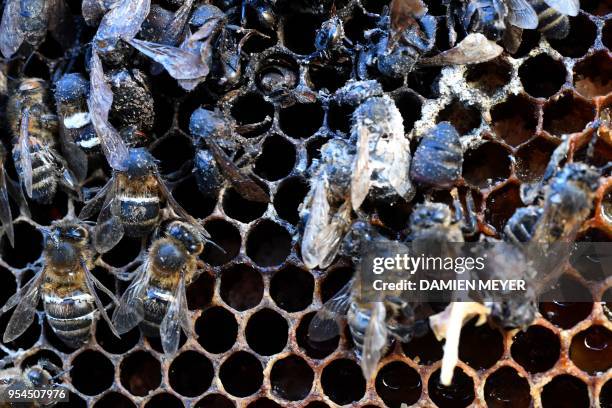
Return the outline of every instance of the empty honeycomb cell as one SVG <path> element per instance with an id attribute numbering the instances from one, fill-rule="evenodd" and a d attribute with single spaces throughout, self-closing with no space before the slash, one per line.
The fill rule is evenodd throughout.
<path id="1" fill-rule="evenodd" d="M 608 48 L 608 50 L 612 49 L 612 20 L 607 20 L 604 25 L 602 32 L 602 42 L 604 46 Z"/>
<path id="2" fill-rule="evenodd" d="M 329 107 L 327 117 L 327 124 L 330 130 L 342 132 L 348 134 L 350 131 L 352 116 L 355 108 L 351 106 L 343 104 L 339 104 L 335 102 L 332 102 Z"/>
<path id="3" fill-rule="evenodd" d="M 276 361 L 272 367 L 270 374 L 270 381 L 273 393 L 283 399 L 293 401 L 301 400 L 307 397 L 311 390 L 314 377 L 314 373 L 312 369 L 305 360 L 295 355 L 291 355 L 280 360 Z"/>
<path id="4" fill-rule="evenodd" d="M 202 255 L 202 259 L 207 263 L 214 266 L 222 265 L 232 260 L 238 255 L 241 244 L 241 238 L 240 233 L 236 227 L 231 223 L 222 219 L 211 219 L 204 224 L 205 228 L 211 236 L 210 239 L 211 242 L 207 242 L 205 249 Z M 219 246 L 222 250 L 218 248 Z"/>
<path id="5" fill-rule="evenodd" d="M 421 114 L 422 104 L 421 100 L 417 94 L 410 90 L 399 93 L 395 98 L 395 103 L 402 116 L 403 121 L 404 131 L 406 133 L 410 132 L 413 128 L 415 122 L 421 118 Z"/>
<path id="6" fill-rule="evenodd" d="M 216 204 L 216 198 L 209 197 L 202 194 L 198 188 L 196 181 L 194 177 L 190 177 L 178 184 L 172 192 L 173 196 L 182 207 L 192 216 L 200 219 L 204 218 L 211 214 Z"/>
<path id="7" fill-rule="evenodd" d="M 582 95 L 588 98 L 605 95 L 612 91 L 612 58 L 606 51 L 601 51 L 578 62 L 574 67 L 574 75 L 573 77 L 575 89 Z"/>
<path id="8" fill-rule="evenodd" d="M 395 231 L 400 231 L 405 229 L 408 224 L 409 217 L 412 211 L 412 205 L 401 198 L 396 199 L 382 200 L 378 200 L 375 205 L 376 209 L 376 213 L 385 226 Z"/>
<path id="9" fill-rule="evenodd" d="M 106 351 L 113 354 L 124 354 L 133 348 L 138 342 L 140 338 L 140 333 L 138 328 L 134 328 L 126 333 L 121 335 L 121 338 L 117 338 L 112 332 L 104 319 L 100 319 L 97 321 L 96 334 L 96 342 Z"/>
<path id="10" fill-rule="evenodd" d="M 475 319 L 464 326 L 461 332 L 461 341 L 459 349 L 459 358 L 470 366 L 475 369 L 485 369 L 494 365 L 501 357 L 504 350 L 503 337 L 499 330 L 494 329 L 487 324 L 483 324 L 479 326 L 475 325 Z M 487 344 L 486 349 L 477 345 Z"/>
<path id="11" fill-rule="evenodd" d="M 604 219 L 608 224 L 612 224 L 612 188 L 609 188 L 604 195 L 602 199 L 601 208 L 601 212 L 602 216 Z"/>
<path id="12" fill-rule="evenodd" d="M 308 357 L 316 359 L 322 359 L 328 356 L 336 350 L 339 344 L 340 336 L 338 335 L 326 341 L 319 342 L 311 340 L 309 336 L 309 326 L 316 312 L 312 312 L 305 315 L 300 321 L 296 331 L 296 340 L 299 347 L 305 352 Z"/>
<path id="13" fill-rule="evenodd" d="M 158 388 L 161 382 L 161 366 L 159 361 L 148 352 L 144 351 L 136 351 L 124 357 L 120 364 L 120 381 L 124 388 L 133 395 L 140 396 L 145 396 L 150 392 Z"/>
<path id="14" fill-rule="evenodd" d="M 120 393 L 116 392 L 109 392 L 97 401 L 93 406 L 95 408 L 105 408 L 109 407 L 118 408 L 135 408 L 136 406 L 128 397 Z"/>
<path id="15" fill-rule="evenodd" d="M 568 92 L 557 98 L 549 100 L 544 106 L 544 115 L 543 128 L 551 134 L 559 136 L 582 131 L 588 123 L 595 119 L 595 108 L 593 104 L 577 96 L 572 93 Z"/>
<path id="16" fill-rule="evenodd" d="M 604 281 L 611 274 L 605 270 L 603 259 L 606 255 L 602 252 L 606 250 L 597 243 L 609 241 L 608 236 L 600 230 L 595 228 L 590 228 L 577 236 L 577 241 L 582 243 L 579 251 L 574 251 L 570 257 L 570 262 L 573 268 L 579 272 L 581 276 L 588 280 L 598 282 Z M 595 244 L 588 244 L 591 242 Z"/>
<path id="17" fill-rule="evenodd" d="M 235 129 L 242 135 L 246 137 L 252 137 L 261 135 L 269 129 L 272 123 L 272 119 L 274 115 L 274 108 L 272 104 L 264 100 L 261 95 L 254 93 L 249 93 L 238 97 L 234 102 L 231 109 L 231 114 L 239 126 Z"/>
<path id="18" fill-rule="evenodd" d="M 479 127 L 481 122 L 481 114 L 478 108 L 471 105 L 467 105 L 460 101 L 455 99 L 442 110 L 439 113 L 436 119 L 436 123 L 447 121 L 451 123 L 459 133 L 460 135 L 464 135 Z"/>
<path id="19" fill-rule="evenodd" d="M 215 283 L 215 278 L 211 275 L 205 272 L 200 274 L 194 282 L 190 283 L 187 289 L 187 298 L 188 308 L 191 310 L 202 309 L 210 304 L 213 296 Z"/>
<path id="20" fill-rule="evenodd" d="M 608 408 L 612 407 L 612 381 L 608 380 L 602 387 L 600 393 L 599 399 L 600 405 L 603 408 Z"/>
<path id="21" fill-rule="evenodd" d="M 526 60 L 519 68 L 519 76 L 526 92 L 528 92 L 531 96 L 547 98 L 556 93 L 566 81 L 567 72 L 562 62 L 554 59 L 547 54 L 540 54 Z"/>
<path id="22" fill-rule="evenodd" d="M 593 325 L 587 329 L 576 334 L 572 340 L 569 352 L 571 360 L 582 370 L 591 374 L 595 374 L 607 371 L 612 365 L 612 332 L 603 326 L 597 325 Z"/>
<path id="23" fill-rule="evenodd" d="M 221 394 L 209 394 L 201 399 L 196 403 L 195 408 L 234 408 L 235 404 L 231 400 L 225 396 Z"/>
<path id="24" fill-rule="evenodd" d="M 351 78 L 352 66 L 350 59 L 338 60 L 335 64 L 328 64 L 310 63 L 308 66 L 308 78 L 312 86 L 316 90 L 321 90 L 326 89 L 330 92 L 334 92 L 341 87 Z"/>
<path id="25" fill-rule="evenodd" d="M 311 402 L 304 407 L 306 408 L 329 408 L 329 406 L 325 403 L 321 401 L 313 401 Z"/>
<path id="26" fill-rule="evenodd" d="M 67 215 L 68 196 L 62 191 L 58 191 L 55 196 L 51 204 L 45 205 L 30 205 L 31 219 L 42 225 L 50 225 L 53 221 L 58 220 Z"/>
<path id="27" fill-rule="evenodd" d="M 218 306 L 206 309 L 196 321 L 195 326 L 195 332 L 199 343 L 208 352 L 217 354 L 222 353 L 230 349 L 234 344 L 236 340 L 238 331 L 238 324 L 234 314 L 222 307 Z"/>
<path id="28" fill-rule="evenodd" d="M 281 405 L 268 398 L 260 398 L 248 404 L 247 408 L 281 408 Z"/>
<path id="29" fill-rule="evenodd" d="M 296 152 L 293 144 L 283 137 L 276 135 L 268 136 L 263 144 L 261 155 L 257 158 L 254 169 L 255 174 L 269 181 L 276 181 L 288 175 L 292 171 L 296 161 Z"/>
<path id="30" fill-rule="evenodd" d="M 401 404 L 411 405 L 417 402 L 421 396 L 422 388 L 422 381 L 417 371 L 405 363 L 400 361 L 395 361 L 386 365 L 380 369 L 376 376 L 375 383 L 376 391 L 385 404 L 392 408 L 400 408 Z"/>
<path id="31" fill-rule="evenodd" d="M 286 108 L 280 110 L 279 115 L 279 124 L 281 129 L 286 135 L 297 138 L 305 138 L 311 136 L 323 125 L 324 113 L 321 103 L 316 103 L 298 103 Z"/>
<path id="32" fill-rule="evenodd" d="M 93 350 L 86 350 L 78 355 L 72 362 L 72 366 L 70 372 L 70 376 L 72 383 L 77 390 L 86 395 L 97 395 L 109 388 L 112 384 L 114 380 L 114 367 L 111 361 L 101 353 Z"/>
<path id="33" fill-rule="evenodd" d="M 361 2 L 361 3 L 365 10 L 371 13 L 377 14 L 381 14 L 383 12 L 384 6 L 387 4 L 383 1 L 377 0 L 365 0 Z M 430 10 L 429 11 L 430 13 L 434 13 Z"/>
<path id="34" fill-rule="evenodd" d="M 408 77 L 408 86 L 426 98 L 433 99 L 439 97 L 439 89 L 438 84 L 441 72 L 441 67 L 423 67 L 411 72 Z"/>
<path id="35" fill-rule="evenodd" d="M 192 397 L 200 395 L 206 391 L 211 384 L 214 376 L 214 371 L 212 363 L 203 355 L 195 351 L 188 350 L 182 353 L 175 358 L 170 365 L 168 374 L 170 386 L 177 392 L 183 396 Z"/>
<path id="36" fill-rule="evenodd" d="M 314 283 L 314 279 L 311 273 L 293 265 L 287 265 L 272 277 L 270 285 L 270 295 L 277 305 L 281 308 L 289 312 L 295 312 L 303 310 L 311 304 L 313 297 Z"/>
<path id="37" fill-rule="evenodd" d="M 519 331 L 513 338 L 511 349 L 512 358 L 516 361 L 530 373 L 537 373 L 546 371 L 553 367 L 559 358 L 560 354 L 560 341 L 557 335 L 550 330 L 540 325 L 533 325 L 523 331 Z"/>
<path id="38" fill-rule="evenodd" d="M 183 408 L 184 405 L 179 398 L 169 393 L 160 393 L 153 396 L 144 406 L 146 408 Z"/>
<path id="39" fill-rule="evenodd" d="M 611 12 L 612 12 L 612 4 L 606 1 L 594 0 L 581 0 L 581 7 L 584 11 L 596 16 L 605 16 Z"/>
<path id="40" fill-rule="evenodd" d="M 544 172 L 552 154 L 557 145 L 548 139 L 541 137 L 537 137 L 523 146 L 521 146 L 516 154 L 516 170 L 518 178 L 524 182 L 535 182 L 541 178 Z"/>
<path id="41" fill-rule="evenodd" d="M 29 248 L 29 250 L 13 250 L 7 238 L 3 234 L 1 249 L 2 259 L 11 266 L 18 268 L 24 267 L 28 264 L 38 259 L 42 251 L 43 239 L 42 235 L 36 228 L 29 224 L 24 222 L 14 223 L 14 236 L 15 248 Z"/>
<path id="42" fill-rule="evenodd" d="M 487 378 L 484 389 L 485 400 L 489 408 L 527 408 L 531 406 L 531 401 L 530 388 L 527 379 L 523 377 L 512 367 L 506 366 L 498 369 Z"/>
<path id="43" fill-rule="evenodd" d="M 511 165 L 509 152 L 502 146 L 496 143 L 491 142 L 487 142 L 474 149 L 468 150 L 464 155 L 463 171 L 462 173 L 465 180 L 473 186 L 481 188 L 491 186 L 510 177 Z"/>
<path id="44" fill-rule="evenodd" d="M 594 22 L 590 20 L 588 16 L 584 14 L 580 14 L 575 17 L 570 17 L 570 33 L 563 39 L 548 39 L 551 46 L 564 56 L 572 58 L 578 58 L 586 54 L 587 51 L 592 47 L 597 36 L 597 28 Z"/>
<path id="45" fill-rule="evenodd" d="M 500 58 L 496 58 L 496 59 L 486 62 L 469 66 L 467 69 L 465 78 L 469 85 L 480 90 L 488 95 L 492 95 L 509 83 L 512 75 L 512 66 L 506 59 Z"/>
<path id="46" fill-rule="evenodd" d="M 233 354 L 220 365 L 219 377 L 223 385 L 224 389 L 232 395 L 238 397 L 246 397 L 256 392 L 261 386 L 263 382 L 263 370 L 260 362 L 256 357 L 249 353 L 244 351 L 240 351 Z"/>
<path id="47" fill-rule="evenodd" d="M 228 305 L 236 310 L 241 311 L 249 309 L 259 304 L 263 295 L 263 280 L 261 275 L 258 271 L 247 265 L 239 264 L 224 270 L 221 275 L 220 293 L 222 298 Z"/>
<path id="48" fill-rule="evenodd" d="M 303 201 L 308 191 L 308 183 L 303 177 L 292 177 L 282 181 L 274 197 L 274 207 L 279 217 L 295 225 L 299 222 L 299 207 Z"/>
<path id="49" fill-rule="evenodd" d="M 441 359 L 443 355 L 443 344 L 441 341 L 437 340 L 434 334 L 428 326 L 425 334 L 421 336 L 415 336 L 407 343 L 403 343 L 402 347 L 404 354 L 414 360 L 416 363 L 424 365 L 429 365 Z"/>
<path id="50" fill-rule="evenodd" d="M 608 320 L 612 320 L 612 287 L 607 288 L 602 295 L 601 300 L 603 302 L 602 306 L 603 306 L 604 313 L 608 319 Z"/>
<path id="51" fill-rule="evenodd" d="M 260 63 L 255 76 L 255 80 L 258 87 L 265 95 L 273 95 L 293 89 L 299 84 L 299 67 L 293 56 L 286 54 L 273 54 L 268 56 Z"/>
<path id="52" fill-rule="evenodd" d="M 540 303 L 540 312 L 544 318 L 557 326 L 565 329 L 569 329 L 588 316 L 592 311 L 593 303 L 584 301 L 586 299 L 592 299 L 590 291 L 577 280 L 566 275 L 562 275 L 556 284 L 555 288 L 541 294 L 541 299 L 552 299 L 553 301 L 544 302 Z M 582 301 L 574 302 L 570 302 L 554 301 L 555 295 L 559 290 L 563 293 L 571 294 L 574 299 Z"/>
<path id="53" fill-rule="evenodd" d="M 246 326 L 245 335 L 249 347 L 260 355 L 269 356 L 278 353 L 284 349 L 288 340 L 288 323 L 280 314 L 273 310 L 265 308 L 259 311 L 251 316 Z"/>
<path id="54" fill-rule="evenodd" d="M 124 236 L 118 243 L 117 245 L 107 252 L 102 255 L 102 259 L 111 266 L 118 267 L 122 267 L 135 259 L 139 254 L 141 250 L 141 240 L 136 238 L 131 238 Z"/>
<path id="55" fill-rule="evenodd" d="M 487 198 L 486 203 L 485 218 L 488 223 L 495 228 L 498 232 L 502 231 L 507 221 L 514 213 L 516 209 L 523 206 L 523 205 L 520 195 L 519 185 L 513 184 L 507 184 L 491 193 Z"/>
<path id="56" fill-rule="evenodd" d="M 269 267 L 282 264 L 289 255 L 291 248 L 291 237 L 288 231 L 280 225 L 268 219 L 263 219 L 252 226 L 248 234 L 246 242 L 246 255 L 257 264 L 262 267 Z"/>
<path id="57" fill-rule="evenodd" d="M 9 271 L 2 267 L 0 267 L 0 305 L 4 305 L 9 298 L 16 292 L 17 287 L 14 275 Z"/>
<path id="58" fill-rule="evenodd" d="M 282 40 L 284 45 L 289 49 L 297 54 L 306 55 L 315 51 L 315 45 L 314 43 L 316 32 L 323 20 L 323 18 L 314 14 L 306 13 L 296 13 L 286 17 L 283 22 L 282 27 Z"/>
<path id="59" fill-rule="evenodd" d="M 247 200 L 232 188 L 228 188 L 224 193 L 222 201 L 223 209 L 226 215 L 240 222 L 247 223 L 259 218 L 267 210 L 267 203 L 255 202 Z"/>
<path id="60" fill-rule="evenodd" d="M 313 160 L 319 160 L 321 155 L 320 150 L 321 148 L 329 139 L 325 137 L 312 137 L 306 144 L 307 154 L 307 158 L 308 166 L 312 165 Z"/>
<path id="61" fill-rule="evenodd" d="M 191 141 L 186 138 L 182 134 L 177 132 L 168 136 L 155 145 L 151 152 L 155 158 L 159 161 L 161 174 L 168 174 L 174 172 L 179 171 L 185 163 L 194 158 L 195 152 Z"/>
<path id="62" fill-rule="evenodd" d="M 365 38 L 364 35 L 367 30 L 375 27 L 375 20 L 371 18 L 359 7 L 354 7 L 351 14 L 345 22 L 344 25 L 345 34 L 348 39 L 353 42 L 363 42 Z"/>
<path id="63" fill-rule="evenodd" d="M 50 80 L 50 74 L 49 69 L 44 60 L 42 55 L 40 55 L 37 53 L 32 53 L 25 65 L 22 67 L 24 77 L 28 77 L 39 78 L 45 80 Z"/>
<path id="64" fill-rule="evenodd" d="M 334 403 L 341 405 L 349 404 L 359 400 L 364 396 L 366 389 L 366 382 L 364 378 L 360 367 L 355 361 L 347 359 L 336 359 L 324 367 L 321 376 L 321 383 L 323 391 Z"/>
<path id="65" fill-rule="evenodd" d="M 474 388 L 474 382 L 472 378 L 466 374 L 459 368 L 455 368 L 452 382 L 448 387 L 440 383 L 440 369 L 436 370 L 429 378 L 428 388 L 429 396 L 434 403 L 440 408 L 457 408 L 466 407 L 471 404 L 475 397 Z"/>
<path id="66" fill-rule="evenodd" d="M 497 137 L 503 140 L 511 146 L 517 146 L 531 138 L 536 130 L 538 114 L 538 109 L 529 99 L 522 95 L 512 95 L 505 101 L 493 107 L 491 111 L 492 127 Z"/>
<path id="67" fill-rule="evenodd" d="M 587 408 L 591 406 L 590 402 L 588 389 L 586 384 L 578 378 L 567 374 L 563 374 L 555 377 L 548 383 L 544 387 L 541 394 L 541 403 L 543 408 Z"/>
<path id="68" fill-rule="evenodd" d="M 68 398 L 69 402 L 65 403 L 60 403 L 55 406 L 59 408 L 63 407 L 78 408 L 84 407 L 82 408 L 84 408 L 88 406 L 86 402 L 78 395 L 72 392 L 72 391 L 68 391 Z"/>
<path id="69" fill-rule="evenodd" d="M 344 286 L 350 281 L 354 273 L 353 267 L 338 267 L 329 270 L 321 283 L 320 293 L 321 299 L 323 303 L 331 298 Z"/>

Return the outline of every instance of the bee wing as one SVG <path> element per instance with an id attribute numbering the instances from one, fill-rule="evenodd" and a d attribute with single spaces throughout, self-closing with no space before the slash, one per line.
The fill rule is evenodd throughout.
<path id="1" fill-rule="evenodd" d="M 79 219 L 85 220 L 91 217 L 95 213 L 101 210 L 101 209 L 105 203 L 107 194 L 108 194 L 110 189 L 114 186 L 115 181 L 114 176 L 99 190 L 95 196 L 88 201 L 86 203 L 79 214 Z"/>
<path id="2" fill-rule="evenodd" d="M 188 20 L 190 13 L 194 0 L 186 0 L 179 8 L 175 13 L 171 22 L 167 26 L 163 37 L 166 41 L 163 42 L 166 44 L 175 45 L 180 39 L 185 29 L 185 26 Z"/>
<path id="3" fill-rule="evenodd" d="M 103 151 L 111 167 L 117 170 L 125 170 L 125 162 L 129 154 L 128 149 L 118 133 L 108 121 L 108 116 L 112 105 L 113 99 L 112 91 L 105 78 L 101 62 L 96 52 L 92 52 L 90 80 L 91 91 L 87 103 L 92 124 L 100 140 Z"/>
<path id="4" fill-rule="evenodd" d="M 29 109 L 23 109 L 20 127 L 19 143 L 20 149 L 20 158 L 21 174 L 27 195 L 32 199 L 32 176 L 33 178 L 32 169 L 32 163 L 30 151 L 29 122 Z"/>
<path id="5" fill-rule="evenodd" d="M 556 10 L 562 14 L 565 14 L 571 16 L 577 16 L 580 8 L 579 0 L 544 0 L 546 4 Z"/>
<path id="6" fill-rule="evenodd" d="M 144 318 L 144 311 L 143 298 L 147 283 L 148 259 L 140 266 L 137 274 L 123 294 L 116 309 L 113 314 L 112 319 L 113 324 L 118 333 L 123 334 L 129 331 L 138 325 Z"/>
<path id="7" fill-rule="evenodd" d="M 479 33 L 471 33 L 465 37 L 462 41 L 453 48 L 428 58 L 422 58 L 419 62 L 420 65 L 432 65 L 436 66 L 474 64 L 485 62 L 495 58 L 503 52 L 503 48 L 494 42 L 489 40 L 483 35 Z"/>
<path id="8" fill-rule="evenodd" d="M 506 0 L 506 4 L 508 8 L 508 21 L 515 26 L 524 29 L 536 29 L 538 25 L 538 17 L 532 6 L 525 0 Z"/>
<path id="9" fill-rule="evenodd" d="M 81 259 L 80 263 L 84 273 L 86 286 L 91 295 L 94 299 L 95 304 L 101 315 L 108 325 L 110 329 L 115 336 L 120 337 L 120 335 L 115 328 L 95 290 L 96 286 L 103 292 L 111 298 L 111 301 L 117 305 L 119 303 L 113 293 L 109 290 L 100 282 L 93 275 L 89 270 L 84 259 Z"/>
<path id="10" fill-rule="evenodd" d="M 163 351 L 167 354 L 172 354 L 177 351 L 180 339 L 181 328 L 184 324 L 186 318 L 182 316 L 187 313 L 186 306 L 183 300 L 185 289 L 184 277 L 181 276 L 175 292 L 174 296 L 160 325 L 160 334 Z"/>
<path id="11" fill-rule="evenodd" d="M 371 177 L 373 169 L 370 165 L 369 150 L 369 133 L 365 125 L 361 125 L 357 132 L 359 132 L 357 144 L 357 156 L 354 163 L 351 179 L 351 200 L 353 209 L 357 210 L 361 205 L 365 199 L 369 191 L 371 184 Z"/>
<path id="12" fill-rule="evenodd" d="M 12 217 L 8 196 L 6 176 L 5 174 L 4 165 L 0 163 L 0 222 L 1 222 L 8 239 L 12 247 L 14 248 L 14 233 Z"/>
<path id="13" fill-rule="evenodd" d="M 386 172 L 389 184 L 393 187 L 400 196 L 405 198 L 412 190 L 412 185 L 409 177 L 410 155 L 409 144 L 403 133 L 394 135 L 395 143 L 389 146 L 392 150 L 392 159 L 388 167 Z"/>
<path id="14" fill-rule="evenodd" d="M 100 253 L 105 253 L 112 249 L 122 238 L 124 234 L 124 226 L 116 215 L 117 211 L 118 202 L 115 197 L 117 188 L 115 183 L 113 183 L 113 188 L 106 197 L 106 201 L 101 210 L 98 218 L 96 227 L 94 231 L 94 243 L 96 250 Z"/>
<path id="15" fill-rule="evenodd" d="M 388 335 L 385 321 L 386 313 L 383 302 L 374 302 L 369 322 L 366 331 L 364 340 L 363 353 L 361 361 L 362 370 L 366 379 L 371 377 L 381 358 L 388 339 Z"/>
<path id="16" fill-rule="evenodd" d="M 338 319 L 347 313 L 350 305 L 353 286 L 354 282 L 354 277 L 336 293 L 333 297 L 323 304 L 322 309 L 317 312 L 309 324 L 308 332 L 308 336 L 312 341 L 321 342 L 331 339 L 339 335 Z"/>
<path id="17" fill-rule="evenodd" d="M 49 30 L 55 40 L 61 45 L 66 46 L 73 44 L 75 37 L 74 26 L 71 15 L 64 0 L 51 0 L 49 8 Z"/>
<path id="18" fill-rule="evenodd" d="M 140 29 L 142 24 L 149 13 L 151 0 L 121 0 L 115 3 L 105 15 L 100 24 L 96 36 L 100 38 L 113 38 L 127 40 L 133 39 Z"/>
<path id="19" fill-rule="evenodd" d="M 309 195 L 304 203 L 304 207 L 308 208 L 309 214 L 304 231 L 301 248 L 302 259 L 307 268 L 312 269 L 318 266 L 320 262 L 320 243 L 319 236 L 321 232 L 330 221 L 330 206 L 327 199 L 328 182 L 326 177 L 323 175 L 314 180 Z"/>
<path id="20" fill-rule="evenodd" d="M 21 30 L 19 21 L 20 17 L 20 0 L 6 0 L 1 22 L 0 23 L 0 51 L 5 58 L 10 58 L 19 48 L 23 42 L 25 37 L 23 31 Z"/>
<path id="21" fill-rule="evenodd" d="M 320 268 L 325 268 L 331 264 L 337 254 L 343 238 L 351 223 L 351 208 L 349 203 L 345 202 L 334 216 L 329 224 L 324 227 L 319 237 L 320 245 L 319 253 L 323 254 L 319 263 Z"/>
<path id="22" fill-rule="evenodd" d="M 7 343 L 17 338 L 25 332 L 31 323 L 35 316 L 37 306 L 40 294 L 40 285 L 42 284 L 44 276 L 44 270 L 41 270 L 19 291 L 9 298 L 6 303 L 0 311 L 2 315 L 16 305 L 17 306 L 10 319 L 3 336 L 3 342 Z"/>
<path id="23" fill-rule="evenodd" d="M 223 174 L 227 177 L 239 194 L 246 199 L 250 201 L 268 203 L 270 199 L 267 193 L 254 181 L 248 176 L 243 173 L 214 140 L 207 138 L 206 141 L 208 147 Z"/>
<path id="24" fill-rule="evenodd" d="M 84 181 L 87 176 L 88 164 L 88 158 L 86 153 L 74 142 L 74 138 L 70 135 L 78 133 L 78 130 L 66 129 L 62 122 L 60 129 L 60 139 L 62 147 L 62 151 L 71 169 L 74 173 L 75 177 L 78 181 Z"/>

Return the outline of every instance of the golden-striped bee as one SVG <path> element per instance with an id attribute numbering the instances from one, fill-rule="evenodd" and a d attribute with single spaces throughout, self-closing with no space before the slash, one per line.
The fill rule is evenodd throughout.
<path id="1" fill-rule="evenodd" d="M 172 354 L 178 349 L 181 327 L 187 335 L 192 333 L 187 311 L 186 287 L 193 279 L 198 267 L 198 256 L 204 249 L 204 238 L 201 228 L 180 220 L 173 220 L 166 226 L 164 235 L 153 241 L 149 250 L 147 258 L 137 272 L 136 276 L 121 298 L 119 306 L 113 314 L 113 324 L 120 333 L 124 333 L 139 325 L 146 336 L 160 336 L 164 352 Z"/>
<path id="2" fill-rule="evenodd" d="M 63 342 L 72 347 L 77 348 L 89 339 L 91 328 L 94 323 L 94 313 L 97 309 L 114 331 L 104 306 L 96 294 L 95 286 L 109 296 L 113 302 L 117 303 L 117 298 L 89 271 L 93 264 L 93 252 L 91 248 L 88 226 L 74 219 L 55 221 L 50 228 L 45 230 L 44 265 L 32 279 L 11 297 L 0 311 L 1 315 L 16 306 L 2 338 L 5 343 L 14 340 L 26 331 L 36 314 L 36 308 L 41 297 L 48 322 L 55 333 Z"/>

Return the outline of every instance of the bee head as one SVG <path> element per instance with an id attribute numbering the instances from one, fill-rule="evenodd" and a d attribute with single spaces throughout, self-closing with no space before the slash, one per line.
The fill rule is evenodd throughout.
<path id="1" fill-rule="evenodd" d="M 204 245 L 199 233 L 190 225 L 181 221 L 172 221 L 167 228 L 167 235 L 172 238 L 180 242 L 191 255 L 198 255 L 203 251 Z"/>
<path id="2" fill-rule="evenodd" d="M 28 381 L 35 387 L 39 387 L 44 386 L 50 384 L 52 379 L 50 374 L 40 366 L 34 366 L 27 369 L 26 374 L 25 374 Z"/>
<path id="3" fill-rule="evenodd" d="M 157 165 L 152 155 L 144 148 L 129 148 L 129 155 L 127 161 L 127 168 L 126 172 L 129 178 L 138 178 L 145 177 L 153 173 L 157 170 Z"/>

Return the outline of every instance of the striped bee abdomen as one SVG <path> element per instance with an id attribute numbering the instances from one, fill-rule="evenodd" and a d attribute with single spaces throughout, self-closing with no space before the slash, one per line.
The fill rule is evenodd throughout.
<path id="1" fill-rule="evenodd" d="M 49 204 L 53 199 L 57 190 L 58 185 L 57 170 L 57 165 L 50 153 L 42 149 L 38 146 L 34 146 L 30 154 L 31 155 L 32 175 L 32 199 L 37 202 L 43 204 Z M 24 171 L 21 167 L 21 163 L 20 158 L 22 153 L 20 149 L 15 149 L 13 156 L 17 172 L 23 185 L 25 186 Z"/>
<path id="2" fill-rule="evenodd" d="M 144 318 L 140 325 L 142 331 L 145 336 L 155 337 L 159 337 L 160 333 L 159 332 L 160 325 L 166 313 L 169 304 L 173 298 L 174 295 L 164 290 L 150 286 L 147 290 L 143 305 L 144 303 Z"/>
<path id="3" fill-rule="evenodd" d="M 154 228 L 157 224 L 160 208 L 160 202 L 159 197 L 155 195 L 146 196 L 132 196 L 125 194 L 118 196 L 119 202 L 119 216 L 124 227 L 126 235 L 132 237 L 137 237 L 144 236 Z"/>
<path id="4" fill-rule="evenodd" d="M 542 34 L 548 38 L 555 39 L 563 39 L 569 34 L 570 28 L 569 16 L 560 13 L 553 8 L 547 5 L 544 0 L 530 0 L 530 3 L 537 14 L 539 22 L 538 29 Z"/>
<path id="5" fill-rule="evenodd" d="M 62 298 L 51 294 L 43 294 L 43 302 L 48 322 L 57 336 L 68 345 L 75 348 L 79 347 L 88 340 L 91 329 L 94 319 L 94 314 L 95 306 L 93 297 L 87 293 L 78 292 Z"/>

